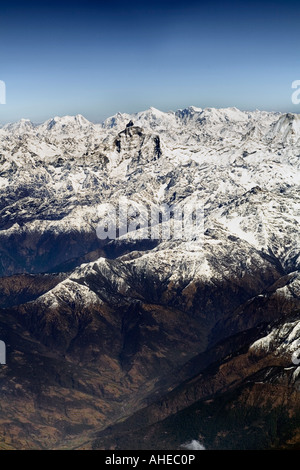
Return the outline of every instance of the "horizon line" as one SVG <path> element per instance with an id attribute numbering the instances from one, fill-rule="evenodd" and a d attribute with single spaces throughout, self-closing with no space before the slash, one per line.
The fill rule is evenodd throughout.
<path id="1" fill-rule="evenodd" d="M 134 116 L 143 113 L 152 109 L 164 114 L 176 114 L 177 112 L 187 110 L 193 108 L 200 112 L 207 110 L 236 110 L 243 113 L 254 113 L 254 112 L 278 114 L 278 115 L 291 114 L 299 115 L 300 113 L 288 111 L 279 111 L 263 109 L 256 108 L 252 110 L 248 109 L 240 109 L 235 106 L 221 107 L 220 108 L 211 106 L 207 106 L 203 108 L 191 105 L 183 108 L 179 108 L 175 110 L 162 111 L 155 107 L 151 106 L 148 108 L 132 113 L 118 111 L 114 114 L 108 116 L 102 120 L 96 121 L 90 120 L 80 113 L 74 114 L 70 114 L 51 116 L 47 119 L 42 121 L 37 122 L 33 121 L 29 118 L 21 118 L 17 120 L 0 123 L 0 130 L 5 126 L 16 124 L 22 122 L 22 121 L 29 122 L 35 127 L 42 125 L 49 121 L 57 119 L 82 117 L 83 118 L 90 123 L 95 125 L 99 124 L 103 124 L 105 121 L 118 115 L 123 115 Z"/>

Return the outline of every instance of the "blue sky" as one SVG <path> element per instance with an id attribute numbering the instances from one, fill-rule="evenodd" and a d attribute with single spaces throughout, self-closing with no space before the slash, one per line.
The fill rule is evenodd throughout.
<path id="1" fill-rule="evenodd" d="M 96 123 L 117 112 L 134 112 L 153 106 L 165 111 L 189 106 L 214 107 L 236 106 L 241 109 L 261 109 L 300 112 L 300 106 L 291 103 L 291 82 L 300 79 L 300 26 L 300 1 L 229 2 L 163 1 L 117 1 L 104 2 L 76 1 L 67 3 L 52 1 L 29 2 L 8 2 L 0 7 L 0 80 L 5 81 L 7 89 L 7 105 L 0 105 L 0 123 L 14 121 L 23 117 L 39 123 L 53 116 L 80 113 Z"/>

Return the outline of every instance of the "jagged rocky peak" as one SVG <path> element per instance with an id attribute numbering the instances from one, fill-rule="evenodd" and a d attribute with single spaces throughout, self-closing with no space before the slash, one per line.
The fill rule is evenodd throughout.
<path id="1" fill-rule="evenodd" d="M 127 159 L 131 159 L 135 164 L 155 160 L 161 157 L 162 153 L 160 137 L 158 135 L 147 132 L 141 127 L 134 124 L 132 119 L 121 132 L 119 132 L 113 144 L 118 154 L 122 154 L 122 160 Z"/>
<path id="2" fill-rule="evenodd" d="M 189 106 L 188 108 L 180 109 L 175 112 L 175 116 L 183 123 L 186 123 L 191 120 L 197 119 L 202 112 L 202 109 L 194 106 Z"/>
<path id="3" fill-rule="evenodd" d="M 118 112 L 118 113 L 108 118 L 102 123 L 102 127 L 105 129 L 109 129 L 118 128 L 116 129 L 124 128 L 126 124 L 127 123 L 131 120 L 131 116 L 129 114 L 125 113 Z"/>
<path id="4" fill-rule="evenodd" d="M 300 142 L 300 115 L 292 113 L 288 113 L 279 117 L 279 119 L 275 122 L 266 136 L 267 140 L 272 140 L 277 142 L 280 141 L 285 144 L 291 144 Z"/>

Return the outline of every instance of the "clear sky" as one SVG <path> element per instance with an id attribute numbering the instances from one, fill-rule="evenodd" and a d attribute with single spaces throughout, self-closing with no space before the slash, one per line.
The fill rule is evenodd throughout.
<path id="1" fill-rule="evenodd" d="M 201 107 L 218 107 L 235 106 L 241 109 L 261 109 L 300 112 L 300 106 L 291 103 L 291 83 L 300 78 L 300 1 L 209 1 L 136 1 L 124 0 L 56 2 L 56 0 L 35 2 L 29 1 L 16 2 L 12 1 L 0 4 L 0 80 L 5 81 L 7 89 L 7 105 L 0 105 L 0 123 L 26 118 L 40 122 L 57 115 L 80 114 L 97 123 L 117 112 L 135 112 L 152 106 L 165 111 L 194 105 Z"/>

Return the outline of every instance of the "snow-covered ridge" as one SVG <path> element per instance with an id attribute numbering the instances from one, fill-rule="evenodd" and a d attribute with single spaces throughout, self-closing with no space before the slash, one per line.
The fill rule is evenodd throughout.
<path id="1" fill-rule="evenodd" d="M 261 117 L 265 120 L 271 120 L 279 117 L 280 113 L 276 112 L 254 111 L 241 111 L 236 108 L 222 108 L 218 109 L 214 108 L 201 108 L 193 106 L 186 108 L 173 111 L 164 112 L 152 107 L 146 110 L 132 114 L 124 113 L 119 112 L 113 116 L 109 117 L 100 124 L 96 124 L 89 121 L 83 116 L 79 114 L 75 116 L 57 116 L 49 119 L 43 123 L 39 124 L 35 124 L 28 119 L 22 119 L 16 122 L 10 123 L 0 126 L 2 130 L 9 133 L 20 132 L 20 133 L 32 130 L 39 132 L 53 131 L 54 128 L 61 130 L 73 127 L 78 129 L 82 129 L 93 126 L 97 128 L 109 129 L 114 128 L 123 128 L 131 119 L 137 125 L 144 126 L 157 127 L 161 126 L 165 127 L 167 122 L 174 125 L 179 124 L 188 124 L 189 121 L 196 121 L 201 122 L 208 121 L 213 124 L 218 124 L 226 122 L 240 122 L 259 119 Z M 298 116 L 296 115 L 288 114 L 287 116 Z"/>

